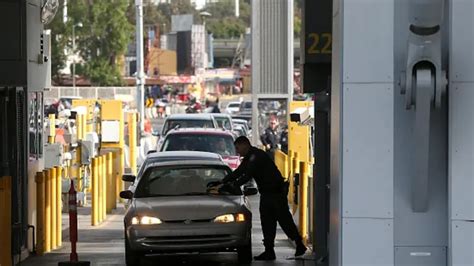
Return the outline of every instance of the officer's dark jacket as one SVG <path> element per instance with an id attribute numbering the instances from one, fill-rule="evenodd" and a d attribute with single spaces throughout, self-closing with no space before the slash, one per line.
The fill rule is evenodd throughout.
<path id="1" fill-rule="evenodd" d="M 239 167 L 235 171 L 228 175 L 223 179 L 223 183 L 235 182 L 234 186 L 240 186 L 248 182 L 252 177 L 256 181 L 260 194 L 279 193 L 284 191 L 285 185 L 285 181 L 277 167 L 273 161 L 266 152 L 254 147 L 251 147 L 248 154 L 244 158 Z"/>
<path id="2" fill-rule="evenodd" d="M 266 129 L 265 129 L 264 133 L 261 137 L 261 140 L 263 144 L 265 146 L 269 144 L 271 147 L 271 149 L 273 149 L 277 148 L 278 140 L 277 132 L 269 127 Z"/>

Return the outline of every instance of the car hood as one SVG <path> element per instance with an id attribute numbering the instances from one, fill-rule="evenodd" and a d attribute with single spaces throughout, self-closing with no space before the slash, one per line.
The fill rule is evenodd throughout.
<path id="1" fill-rule="evenodd" d="M 147 215 L 157 217 L 164 221 L 193 220 L 201 220 L 212 219 L 220 215 L 240 212 L 243 204 L 242 196 L 176 196 L 173 197 L 136 198 L 134 203 L 135 213 L 138 215 Z"/>
<path id="2" fill-rule="evenodd" d="M 225 163 L 233 170 L 235 170 L 240 164 L 241 163 L 240 158 L 239 156 L 227 156 L 223 155 L 222 158 Z"/>

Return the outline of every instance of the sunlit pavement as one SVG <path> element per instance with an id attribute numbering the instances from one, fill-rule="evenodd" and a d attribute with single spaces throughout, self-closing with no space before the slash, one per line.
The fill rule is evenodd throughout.
<path id="1" fill-rule="evenodd" d="M 125 265 L 124 250 L 123 215 L 123 208 L 118 209 L 114 214 L 108 216 L 107 220 L 99 226 L 94 227 L 90 226 L 90 217 L 88 208 L 81 208 L 79 215 L 79 235 L 78 252 L 80 260 L 90 261 L 92 265 Z M 216 265 L 238 265 L 236 254 L 230 253 L 213 253 L 209 254 L 194 254 L 157 256 L 147 257 L 142 260 L 142 265 L 207 265 L 211 266 Z M 277 260 L 273 262 L 252 262 L 252 265 L 315 265 L 313 261 L 298 261 L 286 259 L 293 255 L 294 249 L 291 245 L 282 231 L 278 229 L 276 245 Z M 40 257 L 31 257 L 21 264 L 25 266 L 52 265 L 56 265 L 60 261 L 67 261 L 69 257 L 70 247 L 69 242 L 64 242 L 62 248 Z M 252 236 L 253 254 L 256 255 L 263 251 L 261 228 L 258 212 L 258 196 L 253 196 L 251 200 L 253 212 L 253 234 Z"/>

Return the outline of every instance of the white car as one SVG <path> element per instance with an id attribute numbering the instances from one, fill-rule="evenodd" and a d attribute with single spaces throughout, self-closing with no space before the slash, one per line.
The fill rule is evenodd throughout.
<path id="1" fill-rule="evenodd" d="M 225 112 L 229 114 L 233 114 L 238 113 L 240 109 L 240 104 L 242 103 L 238 102 L 229 102 L 226 107 Z"/>

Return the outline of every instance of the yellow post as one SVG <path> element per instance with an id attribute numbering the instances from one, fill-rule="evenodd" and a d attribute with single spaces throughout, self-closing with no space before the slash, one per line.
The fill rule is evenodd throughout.
<path id="1" fill-rule="evenodd" d="M 137 114 L 133 112 L 129 112 L 131 113 L 128 113 L 128 124 L 129 142 L 130 166 L 132 174 L 136 175 L 137 167 L 137 138 L 136 134 L 137 130 Z"/>
<path id="2" fill-rule="evenodd" d="M 291 206 L 294 202 L 294 180 L 292 177 L 294 176 L 293 169 L 293 162 L 294 152 L 291 150 L 289 150 L 288 157 L 288 179 L 289 185 L 288 200 Z"/>
<path id="3" fill-rule="evenodd" d="M 56 175 L 57 196 L 56 207 L 57 214 L 56 219 L 57 219 L 56 226 L 56 242 L 58 247 L 62 247 L 62 168 L 57 166 Z"/>
<path id="4" fill-rule="evenodd" d="M 298 201 L 299 209 L 299 224 L 300 234 L 305 242 L 307 241 L 308 213 L 308 181 L 307 162 L 300 162 L 300 167 L 299 192 L 299 203 Z"/>
<path id="5" fill-rule="evenodd" d="M 48 143 L 51 144 L 53 144 L 55 141 L 56 128 L 54 127 L 56 126 L 55 119 L 55 115 L 53 114 L 49 114 L 49 116 L 48 116 L 50 128 L 49 129 Z"/>
<path id="6" fill-rule="evenodd" d="M 37 218 L 36 225 L 36 251 L 39 256 L 44 255 L 45 235 L 45 229 L 44 225 L 45 215 L 45 176 L 43 172 L 38 172 L 35 179 L 36 183 L 36 203 L 37 215 L 36 220 Z"/>
<path id="7" fill-rule="evenodd" d="M 93 158 L 92 161 L 92 172 L 91 189 L 92 193 L 91 208 L 91 225 L 94 226 L 99 224 L 98 209 L 98 192 L 99 194 L 98 187 L 98 183 L 97 185 L 98 179 L 98 158 Z"/>
<path id="8" fill-rule="evenodd" d="M 107 207 L 106 203 L 107 201 L 107 157 L 106 155 L 102 155 L 102 173 L 101 177 L 102 189 L 101 195 L 102 193 L 102 199 L 101 203 L 102 207 L 101 209 L 102 211 L 102 219 L 104 220 L 106 219 Z"/>
<path id="9" fill-rule="evenodd" d="M 82 140 L 84 137 L 83 127 L 82 124 L 83 120 L 82 116 L 84 115 L 80 114 L 77 114 L 76 116 L 75 125 L 76 123 L 77 136 L 77 140 Z"/>
<path id="10" fill-rule="evenodd" d="M 0 233 L 0 265 L 12 265 L 11 256 L 11 241 L 11 207 L 11 176 L 4 176 L 0 178 Z"/>
<path id="11" fill-rule="evenodd" d="M 57 170 L 54 166 L 50 171 L 51 179 L 51 215 L 51 249 L 56 249 L 57 247 L 56 231 L 57 223 L 57 185 L 56 181 L 57 177 Z"/>
<path id="12" fill-rule="evenodd" d="M 118 157 L 119 164 L 118 175 L 116 181 L 116 197 L 120 199 L 118 200 L 122 200 L 119 197 L 120 192 L 123 190 L 123 184 L 122 177 L 124 173 L 124 169 L 125 161 L 124 153 L 123 149 L 120 148 L 118 152 L 119 159 Z"/>
<path id="13" fill-rule="evenodd" d="M 97 181 L 98 187 L 98 210 L 99 216 L 98 214 L 99 219 L 99 223 L 101 223 L 103 220 L 102 199 L 103 201 L 103 186 L 102 182 L 103 168 L 103 157 L 101 156 L 98 157 L 99 162 L 98 173 L 98 183 Z"/>
<path id="14" fill-rule="evenodd" d="M 46 183 L 45 184 L 45 224 L 44 222 L 45 228 L 45 240 L 44 251 L 47 252 L 51 251 L 51 218 L 52 214 L 51 209 L 51 198 L 52 200 L 51 193 L 52 190 L 51 185 L 51 169 L 46 169 L 45 172 Z"/>
<path id="15" fill-rule="evenodd" d="M 293 155 L 293 163 L 292 161 L 293 166 L 291 179 L 293 183 L 293 185 L 291 189 L 292 193 L 293 200 L 292 205 L 292 212 L 293 214 L 296 212 L 299 202 L 300 199 L 298 199 L 298 203 L 295 203 L 294 197 L 296 194 L 295 187 L 294 178 L 296 174 L 299 174 L 299 154 L 296 152 L 294 152 Z"/>
<path id="16" fill-rule="evenodd" d="M 107 213 L 111 213 L 114 208 L 114 202 L 115 188 L 113 180 L 114 180 L 113 171 L 113 159 L 112 152 L 108 152 L 106 156 L 107 160 L 107 176 L 106 174 L 107 179 L 106 183 L 107 195 L 107 203 L 106 201 L 107 209 Z"/>

